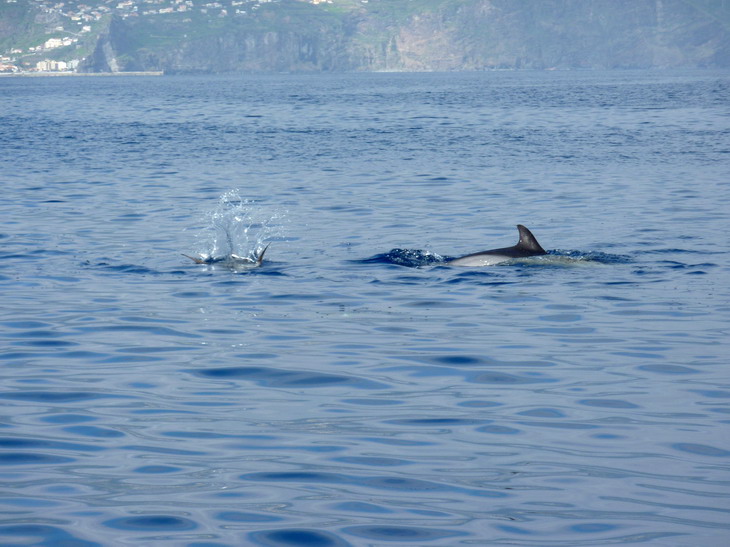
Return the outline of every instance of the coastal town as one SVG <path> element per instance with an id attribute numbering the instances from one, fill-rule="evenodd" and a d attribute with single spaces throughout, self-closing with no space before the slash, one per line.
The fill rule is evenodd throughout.
<path id="1" fill-rule="evenodd" d="M 0 74 L 37 73 L 74 73 L 84 58 L 78 55 L 85 50 L 80 45 L 85 38 L 92 37 L 95 30 L 111 17 L 129 18 L 178 16 L 181 23 L 192 23 L 194 17 L 220 18 L 253 16 L 263 4 L 275 3 L 282 0 L 222 0 L 218 1 L 202 0 L 68 0 L 59 2 L 47 0 L 24 0 L 40 14 L 35 18 L 44 22 L 46 35 L 33 44 L 13 44 L 4 51 L 0 49 Z M 351 2 L 351 0 L 297 0 L 313 4 L 332 4 L 336 2 Z M 0 4 L 17 4 L 20 0 L 0 0 Z M 364 4 L 368 0 L 358 0 Z"/>

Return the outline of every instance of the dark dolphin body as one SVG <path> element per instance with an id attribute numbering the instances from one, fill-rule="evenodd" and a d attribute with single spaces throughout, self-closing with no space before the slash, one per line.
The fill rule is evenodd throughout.
<path id="1" fill-rule="evenodd" d="M 266 251 L 269 245 L 267 245 L 264 249 L 253 258 L 239 256 L 235 254 L 231 254 L 221 257 L 215 257 L 197 258 L 184 254 L 183 255 L 198 264 L 211 265 L 219 266 L 235 270 L 249 269 L 261 266 Z"/>
<path id="2" fill-rule="evenodd" d="M 543 255 L 547 254 L 530 231 L 524 225 L 517 225 L 520 238 L 516 245 L 509 247 L 484 251 L 463 256 L 450 261 L 447 265 L 471 267 L 488 266 L 515 259 Z"/>

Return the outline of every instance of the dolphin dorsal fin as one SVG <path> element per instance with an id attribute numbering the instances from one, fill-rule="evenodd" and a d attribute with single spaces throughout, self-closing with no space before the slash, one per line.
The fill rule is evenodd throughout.
<path id="1" fill-rule="evenodd" d="M 190 259 L 197 264 L 203 264 L 205 263 L 204 260 L 197 258 L 184 254 L 181 253 L 182 255 Z"/>
<path id="2" fill-rule="evenodd" d="M 256 258 L 256 261 L 258 265 L 261 265 L 262 261 L 263 261 L 264 255 L 270 244 L 269 242 L 264 248 Z"/>
<path id="3" fill-rule="evenodd" d="M 522 225 L 517 225 L 519 233 L 519 241 L 517 245 L 518 247 L 543 254 L 546 254 L 546 251 L 544 250 L 530 231 L 529 229 Z"/>

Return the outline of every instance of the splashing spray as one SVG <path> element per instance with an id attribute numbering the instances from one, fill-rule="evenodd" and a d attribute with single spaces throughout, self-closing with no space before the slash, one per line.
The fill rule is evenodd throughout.
<path id="1" fill-rule="evenodd" d="M 238 189 L 232 189 L 221 195 L 215 208 L 205 215 L 207 225 L 197 236 L 201 256 L 205 259 L 215 259 L 228 256 L 249 257 L 253 259 L 261 254 L 262 250 L 266 247 L 266 242 L 280 235 L 283 212 L 271 212 L 260 206 L 255 201 L 242 198 Z"/>

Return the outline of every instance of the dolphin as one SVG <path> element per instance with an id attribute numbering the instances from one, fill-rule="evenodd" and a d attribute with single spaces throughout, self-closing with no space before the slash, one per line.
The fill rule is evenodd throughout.
<path id="1" fill-rule="evenodd" d="M 447 265 L 470 267 L 489 266 L 515 259 L 547 254 L 530 231 L 524 225 L 516 225 L 519 232 L 519 241 L 515 246 L 484 251 L 466 255 L 447 262 Z"/>
<path id="2" fill-rule="evenodd" d="M 222 257 L 216 257 L 196 258 L 182 253 L 182 255 L 190 259 L 197 264 L 212 265 L 220 266 L 234 270 L 248 269 L 260 266 L 263 261 L 264 255 L 270 244 L 265 246 L 262 251 L 254 256 L 254 258 L 240 256 L 232 253 Z"/>

